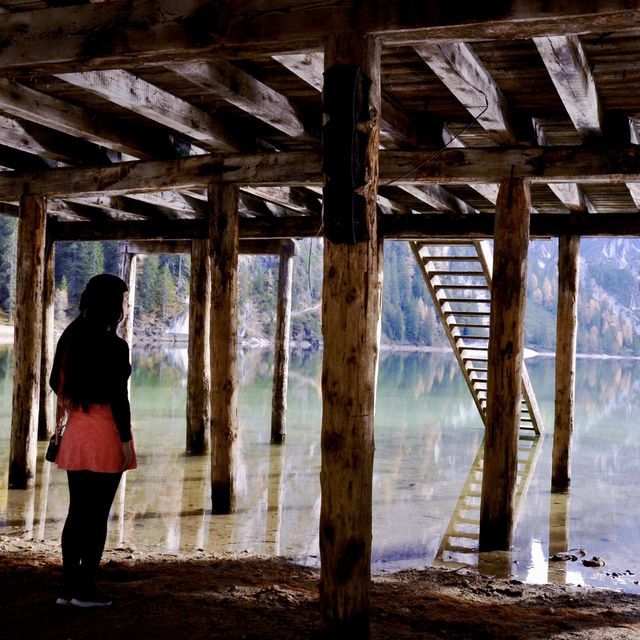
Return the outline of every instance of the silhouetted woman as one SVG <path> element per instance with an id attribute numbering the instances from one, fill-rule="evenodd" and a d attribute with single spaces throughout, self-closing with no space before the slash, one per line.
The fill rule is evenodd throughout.
<path id="1" fill-rule="evenodd" d="M 83 607 L 106 606 L 111 604 L 111 598 L 96 591 L 95 580 L 106 539 L 108 515 L 123 471 L 137 467 L 132 440 L 128 382 L 131 371 L 128 343 L 116 335 L 116 329 L 123 316 L 123 301 L 127 287 L 121 279 L 108 273 L 94 276 L 87 284 L 80 301 L 80 314 L 64 331 L 58 342 L 50 382 L 58 397 L 58 420 L 66 413 L 66 426 L 56 461 L 58 468 L 67 470 L 70 501 L 68 514 L 62 533 L 64 591 L 57 600 L 57 604 L 72 604 Z"/>

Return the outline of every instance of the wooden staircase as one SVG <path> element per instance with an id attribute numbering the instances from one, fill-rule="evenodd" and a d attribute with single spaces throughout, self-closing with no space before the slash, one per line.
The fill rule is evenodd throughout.
<path id="1" fill-rule="evenodd" d="M 414 241 L 410 243 L 424 279 L 462 372 L 482 419 L 486 423 L 488 342 L 491 308 L 491 250 L 486 241 L 467 241 L 432 242 Z M 542 420 L 526 368 L 523 362 L 520 434 L 541 434 L 543 430 Z"/>
<path id="2" fill-rule="evenodd" d="M 491 306 L 492 255 L 487 241 L 460 240 L 443 242 L 410 242 L 412 249 L 445 331 L 482 419 L 486 426 L 488 348 Z M 484 449 L 483 441 L 475 458 L 433 563 L 463 565 L 476 564 L 478 556 L 480 510 Z M 526 368 L 523 362 L 521 410 L 518 444 L 518 462 L 515 513 L 516 519 L 533 472 L 539 451 L 543 424 Z"/>
<path id="3" fill-rule="evenodd" d="M 470 470 L 434 559 L 434 566 L 462 566 L 477 564 L 479 547 L 480 509 L 484 447 L 483 440 L 471 466 Z M 514 518 L 516 521 L 533 473 L 540 450 L 541 438 L 537 435 L 520 432 L 518 442 L 518 467 L 516 479 Z"/>

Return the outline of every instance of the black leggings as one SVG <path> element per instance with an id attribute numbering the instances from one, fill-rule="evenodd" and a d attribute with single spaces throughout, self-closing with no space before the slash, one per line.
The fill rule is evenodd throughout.
<path id="1" fill-rule="evenodd" d="M 73 594 L 79 591 L 89 591 L 95 588 L 95 579 L 106 540 L 108 516 L 122 473 L 101 473 L 89 471 L 67 471 L 70 499 L 69 510 L 62 534 L 63 569 L 65 589 Z"/>

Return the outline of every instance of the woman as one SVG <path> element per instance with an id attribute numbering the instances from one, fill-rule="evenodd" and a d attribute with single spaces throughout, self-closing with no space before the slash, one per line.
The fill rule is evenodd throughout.
<path id="1" fill-rule="evenodd" d="M 64 591 L 57 600 L 57 604 L 71 604 L 83 607 L 109 606 L 112 599 L 96 590 L 95 580 L 106 539 L 108 515 L 122 474 L 125 470 L 137 468 L 132 440 L 128 382 L 131 371 L 128 344 L 116 335 L 116 329 L 123 316 L 123 301 L 127 287 L 121 279 L 108 273 L 94 276 L 88 283 L 80 299 L 80 314 L 63 332 L 57 346 L 50 382 L 58 397 L 58 424 L 67 419 L 56 462 L 58 467 L 67 471 L 70 501 L 68 514 L 62 533 Z"/>

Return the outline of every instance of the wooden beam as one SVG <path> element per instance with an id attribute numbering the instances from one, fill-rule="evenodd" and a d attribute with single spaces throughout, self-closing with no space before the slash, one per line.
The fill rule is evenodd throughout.
<path id="1" fill-rule="evenodd" d="M 571 120 L 582 137 L 600 136 L 602 132 L 602 112 L 599 98 L 592 72 L 579 39 L 575 36 L 546 36 L 534 39 L 536 46 Z"/>
<path id="2" fill-rule="evenodd" d="M 509 109 L 506 99 L 492 77 L 469 44 L 462 42 L 457 43 L 436 43 L 424 44 L 414 47 L 415 51 L 426 63 L 482 127 L 493 134 L 497 142 L 504 144 L 511 144 L 516 141 L 511 127 Z"/>
<path id="3" fill-rule="evenodd" d="M 374 39 L 355 34 L 336 34 L 327 39 L 325 66 L 323 149 L 326 155 L 323 217 L 324 225 L 324 268 L 322 314 L 323 340 L 322 390 L 323 395 L 320 535 L 321 572 L 320 585 L 321 611 L 331 637 L 369 638 L 372 485 L 374 442 L 373 436 L 380 326 L 383 255 L 381 239 L 377 235 L 377 195 L 380 97 L 380 44 Z M 345 228 L 345 218 L 351 221 Z"/>
<path id="4" fill-rule="evenodd" d="M 136 240 L 145 241 L 177 241 L 189 239 L 201 239 L 207 237 L 206 220 L 178 220 L 161 223 L 151 222 L 78 222 L 61 222 L 51 219 L 48 224 L 53 227 L 56 241 Z M 380 217 L 379 235 L 389 240 L 450 239 L 462 238 L 485 239 L 493 238 L 494 214 L 484 213 L 466 216 L 452 216 L 441 213 L 407 215 L 403 214 L 386 214 Z M 530 237 L 535 238 L 548 238 L 566 235 L 577 235 L 589 237 L 640 237 L 640 215 L 633 213 L 582 214 L 533 214 L 530 219 Z M 321 220 L 306 216 L 298 216 L 289 218 L 240 219 L 240 253 L 278 253 L 282 238 L 294 238 L 317 237 L 321 232 Z M 250 238 L 255 239 L 255 243 L 251 243 Z M 188 251 L 175 250 L 180 253 Z"/>
<path id="5" fill-rule="evenodd" d="M 409 11 L 405 2 L 380 0 L 364 3 L 354 0 L 326 3 L 279 0 L 274 4 L 260 0 L 227 5 L 201 0 L 114 0 L 106 3 L 73 6 L 73 13 L 65 7 L 30 11 L 4 15 L 0 27 L 0 70 L 14 74 L 19 69 L 53 72 L 78 71 L 83 68 L 108 69 L 193 60 L 223 58 L 321 48 L 324 38 L 341 31 L 379 34 L 387 44 L 421 43 L 427 40 L 468 40 L 522 39 L 538 36 L 637 30 L 640 26 L 640 15 L 624 0 L 595 3 L 586 8 L 581 0 L 558 0 L 527 2 L 512 0 L 494 4 L 468 2 L 451 10 L 450 0 L 425 3 L 413 2 Z"/>
<path id="6" fill-rule="evenodd" d="M 136 296 L 137 269 L 138 263 L 137 256 L 126 252 L 126 244 L 119 247 L 121 252 L 120 256 L 121 262 L 120 267 L 122 280 L 127 284 L 128 292 L 125 301 L 123 316 L 119 329 L 120 336 L 131 346 L 134 336 L 134 323 Z"/>
<path id="7" fill-rule="evenodd" d="M 323 87 L 324 55 L 322 51 L 297 54 L 288 54 L 276 55 L 272 57 L 294 74 L 321 93 Z M 390 99 L 383 94 L 381 98 L 382 111 L 381 115 L 382 121 L 381 125 L 384 139 L 414 144 L 416 139 L 416 129 L 412 118 Z"/>
<path id="8" fill-rule="evenodd" d="M 237 150 L 240 144 L 230 136 L 221 123 L 202 110 L 127 71 L 121 70 L 111 70 L 64 74 L 56 74 L 59 78 L 75 86 L 82 88 L 122 107 L 207 145 L 215 149 L 230 151 Z"/>
<path id="9" fill-rule="evenodd" d="M 77 195 L 88 197 L 105 194 L 116 195 L 153 192 L 173 188 L 202 187 L 211 182 L 231 183 L 259 186 L 314 186 L 321 182 L 320 156 L 308 151 L 252 154 L 213 154 L 169 161 L 124 162 L 105 167 L 61 168 L 34 172 L 0 172 L 0 201 L 16 203 L 27 184 L 33 193 L 46 194 L 54 199 Z M 510 175 L 535 183 L 603 183 L 640 182 L 640 148 L 634 144 L 628 147 L 595 148 L 581 147 L 533 148 L 446 149 L 425 164 L 425 152 L 385 150 L 380 152 L 380 180 L 386 184 L 403 185 L 416 184 L 448 184 L 491 183 Z"/>
<path id="10" fill-rule="evenodd" d="M 274 344 L 274 365 L 272 395 L 271 434 L 271 444 L 284 444 L 286 436 L 286 414 L 289 364 L 289 350 L 291 315 L 293 268 L 293 254 L 284 247 L 279 256 L 279 271 L 277 297 L 276 322 L 276 334 Z"/>
<path id="11" fill-rule="evenodd" d="M 559 241 L 558 278 L 559 278 L 556 341 L 556 380 L 555 403 L 555 420 L 553 444 L 552 491 L 563 492 L 568 490 L 571 478 L 571 453 L 575 411 L 575 389 L 578 299 L 580 238 L 576 236 L 561 236 Z"/>
<path id="12" fill-rule="evenodd" d="M 298 138 L 305 136 L 305 128 L 287 98 L 231 63 L 221 60 L 214 63 L 193 63 L 168 66 L 173 72 L 199 87 L 224 99 L 235 106 L 290 136 Z"/>
<path id="13" fill-rule="evenodd" d="M 112 123 L 107 123 L 95 114 L 90 114 L 81 108 L 70 103 L 37 91 L 20 84 L 0 78 L 0 110 L 8 115 L 74 136 L 119 152 L 131 155 L 137 158 L 170 157 L 169 139 L 143 140 L 132 132 Z"/>
<path id="14" fill-rule="evenodd" d="M 17 263 L 21 267 L 17 270 L 16 291 L 16 317 L 14 343 L 14 356 L 13 395 L 9 463 L 9 487 L 16 489 L 26 489 L 34 485 L 36 468 L 42 337 L 43 308 L 42 299 L 45 267 L 46 219 L 46 205 L 43 196 L 25 195 L 21 198 L 17 245 Z"/>
<path id="15" fill-rule="evenodd" d="M 238 255 L 238 188 L 234 185 L 211 185 L 208 190 L 211 213 L 209 223 L 209 237 L 211 256 L 211 306 L 216 312 L 210 314 L 211 328 L 210 339 L 211 359 L 211 461 L 212 507 L 213 513 L 232 513 L 236 507 L 235 485 L 238 425 L 238 384 L 236 367 L 237 349 Z"/>
<path id="16" fill-rule="evenodd" d="M 189 309 L 188 372 L 187 377 L 186 428 L 186 453 L 192 455 L 201 455 L 209 451 L 210 443 L 211 358 L 209 337 L 211 300 L 211 265 L 208 239 L 192 240 Z"/>
<path id="17" fill-rule="evenodd" d="M 480 551 L 508 550 L 511 545 L 515 520 L 515 495 L 518 460 L 518 435 L 519 431 L 524 343 L 524 319 L 526 296 L 527 255 L 529 244 L 529 221 L 530 213 L 529 190 L 523 180 L 509 178 L 502 181 L 496 206 L 490 330 L 488 357 L 486 428 L 482 483 L 480 533 Z"/>

